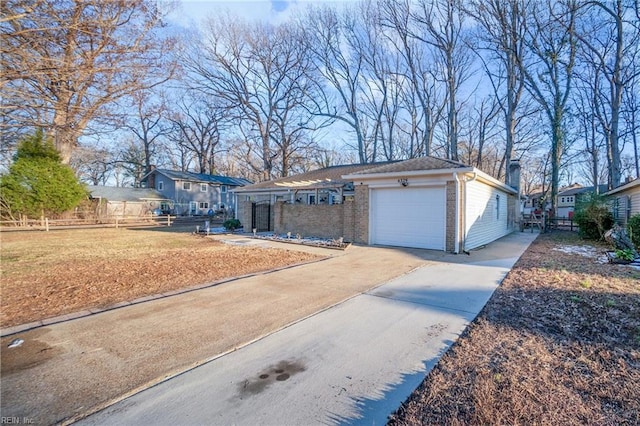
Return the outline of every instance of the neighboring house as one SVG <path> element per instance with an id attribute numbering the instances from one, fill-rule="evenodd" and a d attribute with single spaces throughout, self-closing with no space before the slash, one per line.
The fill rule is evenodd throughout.
<path id="1" fill-rule="evenodd" d="M 206 215 L 209 211 L 228 210 L 236 210 L 236 205 L 231 190 L 252 183 L 244 178 L 235 178 L 223 176 L 174 171 L 163 169 L 154 169 L 141 179 L 141 184 L 149 188 L 153 188 L 162 194 L 169 202 L 161 206 L 161 210 L 165 213 L 170 213 L 178 215 Z"/>
<path id="2" fill-rule="evenodd" d="M 636 214 L 640 214 L 640 177 L 603 194 L 610 200 L 611 210 L 615 220 L 620 225 L 625 226 L 629 218 Z"/>
<path id="3" fill-rule="evenodd" d="M 543 210 L 543 192 L 537 191 L 524 195 L 523 199 L 522 213 L 529 214 Z"/>
<path id="4" fill-rule="evenodd" d="M 423 248 L 456 252 L 477 248 L 509 233 L 514 229 L 519 207 L 515 204 L 519 192 L 477 169 L 457 162 L 433 157 L 421 157 L 392 163 L 333 167 L 240 188 L 234 191 L 238 198 L 239 218 L 246 228 L 248 224 L 260 231 L 256 224 L 256 215 L 260 215 L 259 205 L 270 205 L 270 229 L 276 232 L 335 238 L 365 244 Z"/>
<path id="5" fill-rule="evenodd" d="M 165 203 L 170 202 L 160 192 L 153 189 L 141 188 L 107 187 L 109 186 L 87 186 L 91 198 L 98 201 L 98 211 L 111 217 L 148 216 L 158 209 Z"/>
<path id="6" fill-rule="evenodd" d="M 572 218 L 577 204 L 579 203 L 581 198 L 588 194 L 592 194 L 596 191 L 594 186 L 584 187 L 578 184 L 574 184 L 558 192 L 556 205 L 557 207 L 557 214 L 554 216 L 561 218 Z M 598 185 L 598 193 L 603 194 L 607 189 L 607 185 Z"/>

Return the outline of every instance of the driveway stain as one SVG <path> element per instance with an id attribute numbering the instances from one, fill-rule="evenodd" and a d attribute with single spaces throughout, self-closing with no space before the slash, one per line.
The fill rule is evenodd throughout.
<path id="1" fill-rule="evenodd" d="M 240 398 L 245 396 L 256 395 L 262 392 L 271 385 L 276 382 L 282 382 L 287 380 L 291 377 L 306 370 L 306 366 L 299 360 L 283 360 L 276 364 L 268 367 L 262 371 L 254 378 L 245 379 L 239 384 L 238 389 Z"/>
<path id="2" fill-rule="evenodd" d="M 16 373 L 33 368 L 46 362 L 64 351 L 58 347 L 51 347 L 47 343 L 37 340 L 49 332 L 49 328 L 42 328 L 30 332 L 19 335 L 24 341 L 22 345 L 9 348 L 9 343 L 17 337 L 15 336 L 9 336 L 1 340 L 2 348 L 0 351 L 1 356 L 0 371 L 3 376 Z"/>

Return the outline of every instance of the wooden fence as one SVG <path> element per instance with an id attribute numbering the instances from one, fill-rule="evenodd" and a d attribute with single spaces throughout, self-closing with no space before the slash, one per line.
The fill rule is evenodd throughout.
<path id="1" fill-rule="evenodd" d="M 574 222 L 573 218 L 563 217 L 547 217 L 545 227 L 547 229 L 557 229 L 574 231 L 578 231 L 578 226 Z"/>
<path id="2" fill-rule="evenodd" d="M 52 229 L 96 228 L 113 228 L 128 227 L 151 226 L 171 226 L 175 220 L 176 216 L 165 215 L 161 216 L 150 215 L 148 216 L 125 216 L 93 218 L 49 219 L 50 218 L 32 219 L 26 219 L 11 221 L 0 221 L 0 232 L 15 231 L 48 231 Z"/>

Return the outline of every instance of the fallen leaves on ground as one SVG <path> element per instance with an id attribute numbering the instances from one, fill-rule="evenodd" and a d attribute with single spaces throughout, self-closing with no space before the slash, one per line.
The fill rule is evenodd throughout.
<path id="1" fill-rule="evenodd" d="M 147 250 L 130 251 L 125 258 L 106 248 L 78 251 L 78 247 L 86 238 L 60 233 L 58 238 L 36 239 L 37 235 L 28 235 L 42 253 L 31 260 L 24 246 L 15 250 L 20 255 L 13 255 L 10 238 L 4 238 L 3 247 L 2 288 L 0 326 L 7 327 L 92 308 L 101 308 L 138 298 L 162 293 L 313 260 L 318 256 L 296 251 L 264 248 L 233 246 L 200 236 L 165 234 L 161 241 L 156 245 L 152 237 L 146 237 Z M 129 237 L 134 245 L 134 238 L 145 240 L 145 234 L 136 235 L 131 231 L 123 236 L 108 230 L 96 235 L 84 234 L 94 238 L 100 238 L 109 245 L 118 246 Z"/>
<path id="2" fill-rule="evenodd" d="M 390 425 L 545 424 L 580 425 L 589 424 L 640 424 L 640 271 L 626 266 L 605 264 L 598 261 L 598 256 L 586 256 L 585 253 L 603 252 L 607 246 L 581 241 L 574 233 L 554 232 L 541 235 L 526 251 L 480 314 L 463 335 L 442 358 L 423 383 L 391 418 Z M 583 250 L 561 250 L 573 246 L 588 246 Z"/>

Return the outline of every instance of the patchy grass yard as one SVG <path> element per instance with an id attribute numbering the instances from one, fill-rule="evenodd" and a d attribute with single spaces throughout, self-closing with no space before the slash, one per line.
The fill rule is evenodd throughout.
<path id="1" fill-rule="evenodd" d="M 0 326 L 5 327 L 25 323 L 94 307 L 104 307 L 124 301 L 232 277 L 266 270 L 311 260 L 318 257 L 297 251 L 230 246 L 207 238 L 181 233 L 128 229 L 88 229 L 45 232 L 10 232 L 2 233 L 0 305 Z"/>
<path id="2" fill-rule="evenodd" d="M 467 331 L 442 358 L 426 379 L 391 419 L 390 425 L 462 424 L 597 425 L 640 424 L 640 271 L 624 266 L 598 263 L 597 258 L 606 247 L 597 245 L 593 251 L 573 233 L 555 232 L 541 235 L 524 254 Z"/>

